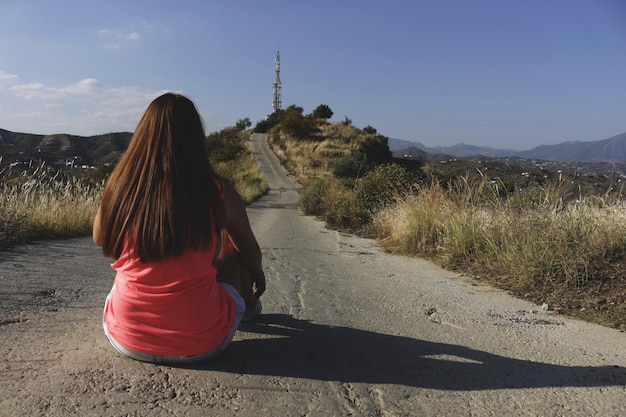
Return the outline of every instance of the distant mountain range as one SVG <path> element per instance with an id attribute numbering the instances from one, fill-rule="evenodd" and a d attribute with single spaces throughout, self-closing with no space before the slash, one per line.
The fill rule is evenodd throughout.
<path id="1" fill-rule="evenodd" d="M 0 169 L 15 165 L 43 162 L 50 166 L 104 166 L 110 164 L 115 165 L 126 149 L 132 136 L 131 132 L 120 132 L 86 137 L 66 134 L 44 135 L 17 133 L 0 129 Z M 556 145 L 542 145 L 526 151 L 519 151 L 461 144 L 450 146 L 427 147 L 423 144 L 396 139 L 389 139 L 389 148 L 395 156 L 409 155 L 429 160 L 446 160 L 452 158 L 466 158 L 473 157 L 502 158 L 515 157 L 529 159 L 569 163 L 574 162 L 590 163 L 619 162 L 626 162 L 626 132 L 604 140 L 585 142 L 566 142 Z"/>
<path id="2" fill-rule="evenodd" d="M 44 162 L 49 166 L 101 166 L 117 163 L 121 155 L 126 150 L 133 133 L 126 132 L 112 133 L 87 137 L 63 134 L 43 135 L 11 132 L 0 128 L 0 168 L 40 162 Z"/>
<path id="3" fill-rule="evenodd" d="M 562 162 L 626 162 L 626 132 L 604 140 L 584 142 L 580 141 L 572 141 L 554 145 L 542 145 L 526 151 L 519 151 L 461 144 L 450 146 L 427 147 L 423 144 L 396 139 L 389 139 L 389 149 L 397 156 L 410 155 L 432 160 L 446 159 L 450 157 L 463 158 L 484 156 L 496 158 L 509 157 L 514 157 Z"/>

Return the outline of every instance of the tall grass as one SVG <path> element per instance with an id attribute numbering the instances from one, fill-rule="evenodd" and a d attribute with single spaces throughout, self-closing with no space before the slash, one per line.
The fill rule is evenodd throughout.
<path id="1" fill-rule="evenodd" d="M 0 181 L 0 247 L 9 247 L 36 239 L 59 238 L 87 235 L 91 232 L 92 222 L 100 200 L 103 184 L 87 180 L 82 180 L 57 174 L 50 175 L 43 164 L 34 173 L 28 174 L 24 173 L 16 178 L 6 177 Z"/>
<path id="2" fill-rule="evenodd" d="M 227 162 L 218 162 L 213 164 L 214 168 L 218 174 L 230 182 L 237 189 L 245 203 L 249 203 L 257 199 L 262 195 L 266 193 L 269 188 L 266 180 L 263 176 L 251 152 L 247 151 L 235 160 Z"/>
<path id="3" fill-rule="evenodd" d="M 31 173 L 22 173 L 18 175 L 0 172 L 0 249 L 6 249 L 35 240 L 84 236 L 91 235 L 94 216 L 99 205 L 105 180 L 96 180 L 97 176 L 84 175 L 78 178 L 57 172 L 53 174 L 43 165 Z M 245 151 L 234 161 L 213 163 L 216 171 L 235 186 L 245 202 L 249 203 L 265 193 L 269 187 L 247 146 Z"/>
<path id="4" fill-rule="evenodd" d="M 373 215 L 381 209 L 393 203 L 395 199 L 411 191 L 411 177 L 406 170 L 396 164 L 384 164 L 377 167 L 362 177 L 348 181 L 341 179 L 333 178 L 319 179 L 306 188 L 300 197 L 300 206 L 304 213 L 323 217 L 329 226 L 357 231 L 366 234 Z"/>
<path id="5" fill-rule="evenodd" d="M 274 128 L 270 136 L 272 148 L 282 162 L 306 187 L 300 195 L 300 207 L 304 213 L 322 218 L 329 227 L 376 238 L 381 246 L 392 252 L 432 259 L 443 267 L 479 277 L 511 292 L 539 301 L 556 303 L 561 311 L 590 320 L 626 327 L 623 310 L 618 307 L 624 304 L 623 273 L 626 263 L 626 204 L 623 184 L 612 182 L 605 195 L 598 194 L 598 185 L 559 176 L 553 181 L 546 175 L 522 179 L 513 171 L 464 164 L 442 173 L 425 166 L 400 164 L 403 168 L 410 169 L 410 175 L 402 175 L 394 164 L 363 168 L 358 130 L 330 124 L 322 127 L 321 134 L 315 141 L 296 140 Z M 463 175 L 462 169 L 471 170 Z M 489 169 L 489 176 L 482 173 Z"/>
<path id="6" fill-rule="evenodd" d="M 471 184 L 462 178 L 447 188 L 435 183 L 420 187 L 417 192 L 397 200 L 395 204 L 377 212 L 371 224 L 383 247 L 398 253 L 426 256 L 444 265 L 487 276 L 510 289 L 521 289 L 549 284 L 579 286 L 596 277 L 596 272 L 613 259 L 623 257 L 626 252 L 626 205 L 623 200 L 591 197 L 565 203 L 559 186 L 554 184 L 523 190 L 504 198 L 500 197 L 497 185 L 487 181 Z"/>

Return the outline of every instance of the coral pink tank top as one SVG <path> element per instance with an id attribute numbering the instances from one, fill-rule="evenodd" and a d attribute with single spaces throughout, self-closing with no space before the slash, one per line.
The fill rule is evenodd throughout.
<path id="1" fill-rule="evenodd" d="M 120 344 L 128 349 L 149 354 L 169 356 L 189 356 L 204 353 L 218 346 L 227 335 L 234 324 L 235 316 L 235 304 L 229 293 L 216 282 L 216 270 L 212 263 L 216 249 L 214 244 L 206 250 L 188 250 L 178 257 L 152 262 L 142 262 L 134 256 L 132 250 L 124 250 L 123 255 L 111 265 L 116 271 L 115 284 L 105 305 L 104 320 L 111 336 Z"/>

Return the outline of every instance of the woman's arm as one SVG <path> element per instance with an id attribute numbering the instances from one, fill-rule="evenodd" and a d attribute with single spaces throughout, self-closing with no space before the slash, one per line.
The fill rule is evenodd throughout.
<path id="1" fill-rule="evenodd" d="M 102 246 L 103 242 L 102 240 L 103 236 L 102 237 L 101 222 L 101 207 L 99 207 L 95 216 L 93 224 L 92 235 L 93 240 L 96 245 L 101 246 Z"/>
<path id="2" fill-rule="evenodd" d="M 231 241 L 240 258 L 241 261 L 250 272 L 252 279 L 256 285 L 255 295 L 258 297 L 265 291 L 265 279 L 262 266 L 262 254 L 260 248 L 251 228 L 244 203 L 239 194 L 232 185 L 225 183 L 224 198 L 224 206 L 228 218 L 226 228 Z"/>

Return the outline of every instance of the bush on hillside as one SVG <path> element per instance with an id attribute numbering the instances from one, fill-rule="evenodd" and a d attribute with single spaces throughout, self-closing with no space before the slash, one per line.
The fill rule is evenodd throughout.
<path id="1" fill-rule="evenodd" d="M 368 160 L 376 164 L 383 164 L 391 162 L 392 158 L 392 154 L 388 146 L 388 138 L 382 135 L 376 135 L 365 140 L 361 145 L 359 150 L 366 155 Z"/>
<path id="2" fill-rule="evenodd" d="M 361 152 L 352 152 L 351 154 L 347 155 L 335 162 L 332 172 L 335 177 L 342 179 L 350 179 L 354 180 L 364 175 L 368 169 L 368 162 L 365 154 Z"/>
<path id="3" fill-rule="evenodd" d="M 361 210 L 368 214 L 368 218 L 364 220 L 369 221 L 369 216 L 377 212 L 381 209 L 393 203 L 399 197 L 404 195 L 410 191 L 412 186 L 412 176 L 403 168 L 399 165 L 395 164 L 385 164 L 377 167 L 358 180 L 355 189 L 356 203 Z"/>
<path id="4" fill-rule="evenodd" d="M 274 127 L 279 124 L 281 117 L 284 111 L 282 109 L 278 109 L 264 119 L 258 122 L 257 123 L 254 129 L 254 133 L 267 133 Z"/>
<path id="5" fill-rule="evenodd" d="M 367 224 L 369 216 L 359 205 L 356 200 L 356 196 L 354 192 L 344 188 L 336 197 L 326 213 L 326 223 L 332 227 L 343 229 L 348 229 L 352 231 L 360 229 Z"/>
<path id="6" fill-rule="evenodd" d="M 319 133 L 315 121 L 312 117 L 305 117 L 303 114 L 303 107 L 292 105 L 285 110 L 280 119 L 280 126 L 285 133 L 297 139 L 311 139 L 315 138 L 317 133 Z"/>
<path id="7" fill-rule="evenodd" d="M 377 129 L 371 126 L 372 125 L 367 125 L 367 126 L 363 128 L 363 131 L 370 134 L 376 135 L 377 133 Z"/>
<path id="8" fill-rule="evenodd" d="M 357 230 L 367 227 L 373 215 L 381 209 L 393 203 L 399 197 L 411 191 L 413 177 L 398 164 L 380 165 L 357 181 L 354 189 L 345 187 L 339 180 L 318 180 L 304 190 L 300 199 L 300 206 L 305 214 L 310 215 L 322 216 L 330 226 L 344 229 Z"/>
<path id="9" fill-rule="evenodd" d="M 244 135 L 238 128 L 230 127 L 217 132 L 214 132 L 209 135 L 207 139 L 207 146 L 211 163 L 227 162 L 232 161 L 237 159 L 246 151 L 246 147 Z"/>
<path id="10" fill-rule="evenodd" d="M 330 183 L 326 180 L 318 180 L 304 190 L 301 194 L 299 204 L 305 215 L 323 215 L 326 210 L 325 204 L 330 188 Z"/>
<path id="11" fill-rule="evenodd" d="M 338 180 L 320 179 L 309 186 L 302 192 L 299 203 L 302 210 L 305 214 L 323 217 L 327 224 L 331 227 L 354 230 L 361 228 L 364 224 L 367 215 L 360 210 L 355 200 L 356 197 L 354 191 L 345 187 Z"/>
<path id="12" fill-rule="evenodd" d="M 243 132 L 249 128 L 251 127 L 252 123 L 250 119 L 248 117 L 240 119 L 236 122 L 235 129 L 241 132 Z"/>

